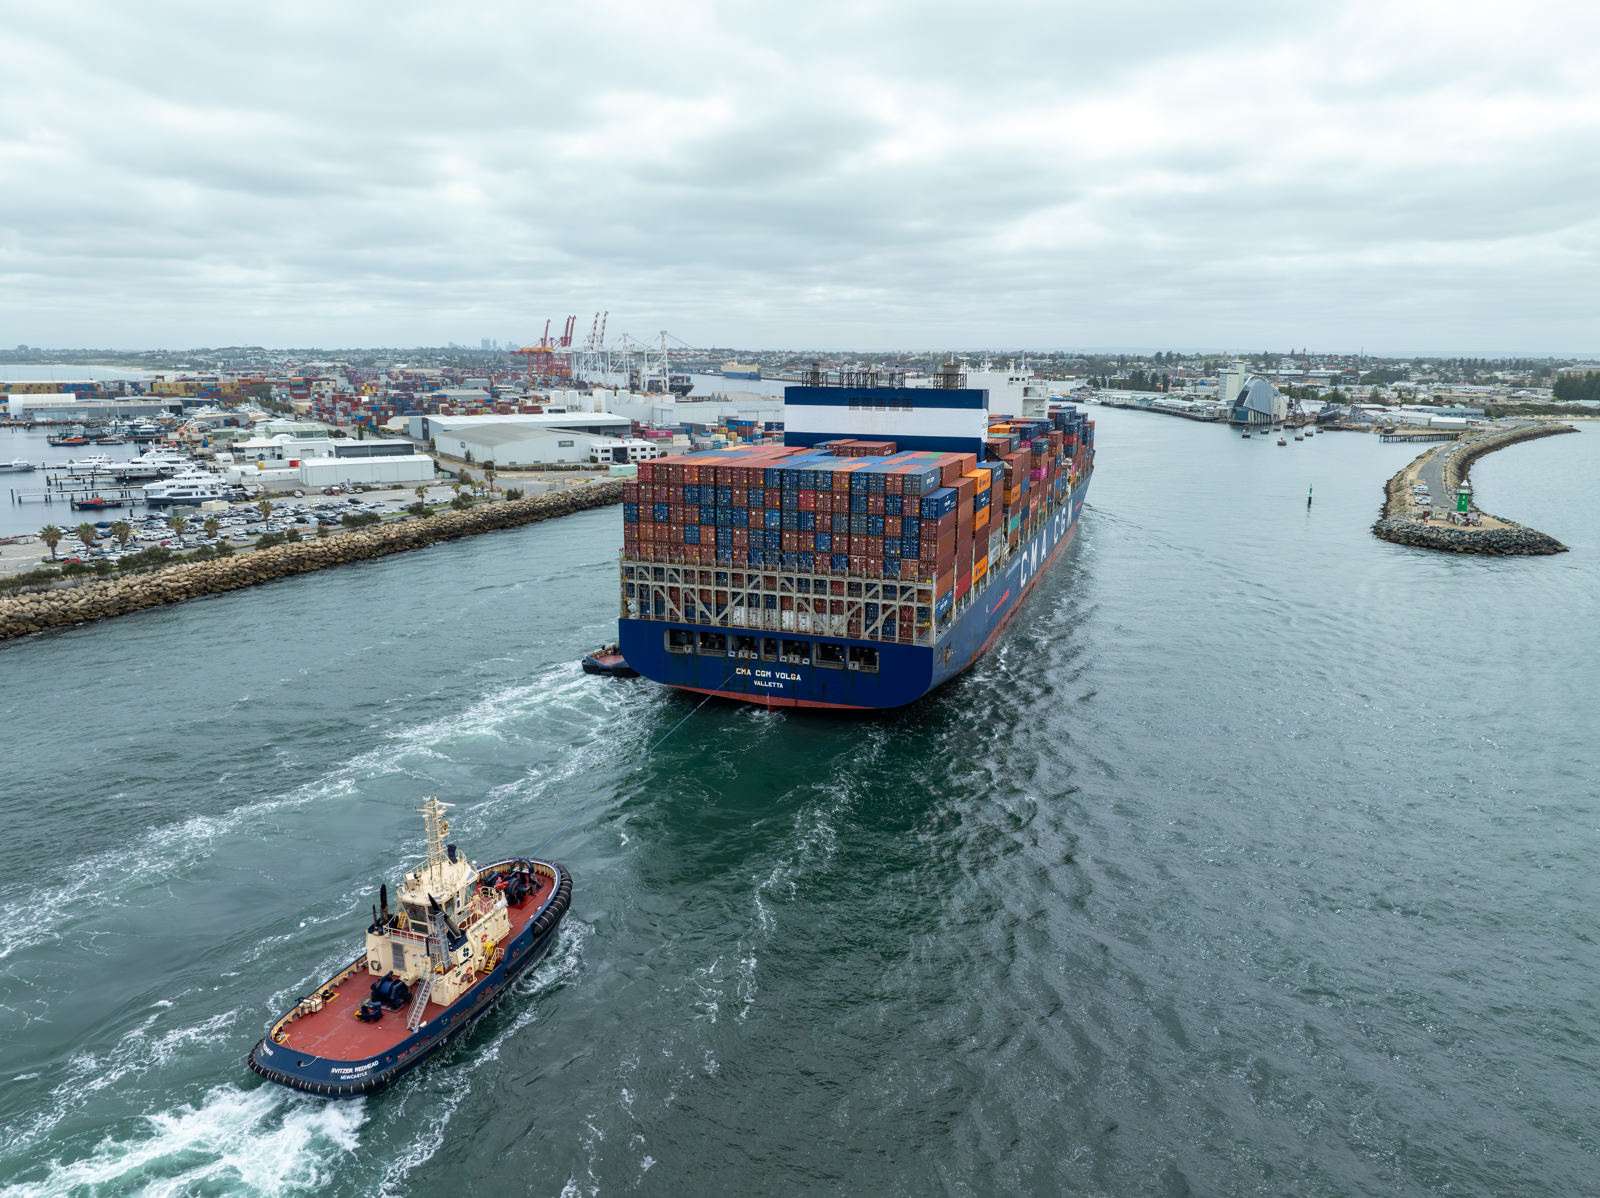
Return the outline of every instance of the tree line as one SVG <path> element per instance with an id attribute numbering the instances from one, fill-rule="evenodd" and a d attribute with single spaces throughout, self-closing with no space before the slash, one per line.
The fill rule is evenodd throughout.
<path id="1" fill-rule="evenodd" d="M 1579 375 L 1562 375 L 1553 382 L 1553 399 L 1562 403 L 1600 402 L 1600 372 L 1589 372 Z"/>

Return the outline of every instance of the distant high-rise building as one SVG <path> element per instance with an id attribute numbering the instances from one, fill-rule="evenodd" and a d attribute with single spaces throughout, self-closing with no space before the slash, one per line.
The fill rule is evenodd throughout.
<path id="1" fill-rule="evenodd" d="M 484 351 L 491 351 L 495 348 L 495 344 L 493 340 L 489 338 L 481 338 L 481 349 Z"/>

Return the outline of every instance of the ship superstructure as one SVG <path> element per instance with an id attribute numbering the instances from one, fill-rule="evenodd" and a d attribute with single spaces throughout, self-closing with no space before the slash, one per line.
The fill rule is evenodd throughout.
<path id="1" fill-rule="evenodd" d="M 656 682 L 770 706 L 885 708 L 910 703 L 981 657 L 1076 530 L 1093 467 L 1093 422 L 1071 405 L 1053 405 L 1037 418 L 992 417 L 988 389 L 971 387 L 953 364 L 922 388 L 863 373 L 812 377 L 786 390 L 784 442 L 659 459 L 640 465 L 639 481 L 625 491 L 619 641 L 628 664 Z"/>

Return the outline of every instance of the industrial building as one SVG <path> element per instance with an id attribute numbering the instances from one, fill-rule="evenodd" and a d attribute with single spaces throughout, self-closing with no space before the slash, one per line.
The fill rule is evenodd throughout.
<path id="1" fill-rule="evenodd" d="M 52 393 L 10 393 L 5 396 L 5 415 L 14 420 L 24 420 L 39 424 L 86 424 L 105 423 L 113 420 L 148 419 L 181 410 L 181 400 L 158 397 L 133 397 L 103 400 L 83 398 L 74 392 Z"/>
<path id="2" fill-rule="evenodd" d="M 1232 397 L 1229 408 L 1231 424 L 1240 425 L 1269 425 L 1283 422 L 1287 416 L 1288 404 L 1284 396 L 1266 379 L 1258 375 L 1252 375 Z"/>
<path id="3" fill-rule="evenodd" d="M 472 463 L 492 462 L 499 468 L 535 467 L 544 465 L 631 462 L 653 459 L 661 452 L 653 442 L 632 437 L 632 423 L 628 418 L 604 412 L 574 412 L 566 413 L 514 414 L 463 416 L 414 416 L 408 420 L 408 429 L 413 440 L 430 442 L 441 455 Z"/>
<path id="4" fill-rule="evenodd" d="M 270 437 L 238 442 L 216 457 L 230 481 L 250 484 L 277 491 L 357 485 L 413 485 L 432 481 L 436 473 L 432 457 L 414 452 L 409 444 L 393 441 L 334 441 L 322 430 L 311 429 L 298 436 L 287 432 Z"/>

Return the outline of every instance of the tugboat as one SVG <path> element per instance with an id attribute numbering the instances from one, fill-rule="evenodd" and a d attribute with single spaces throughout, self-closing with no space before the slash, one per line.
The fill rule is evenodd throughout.
<path id="1" fill-rule="evenodd" d="M 126 505 L 126 500 L 96 495 L 92 495 L 84 497 L 71 499 L 71 509 L 80 510 L 95 511 L 120 508 Z"/>
<path id="2" fill-rule="evenodd" d="M 488 1010 L 520 974 L 548 953 L 570 903 L 572 881 L 562 865 L 529 858 L 510 858 L 478 869 L 448 840 L 447 805 L 430 796 L 420 809 L 426 825 L 427 861 L 402 877 L 398 910 L 390 911 L 386 884 L 366 932 L 366 952 L 298 1002 L 274 1024 L 247 1056 L 247 1066 L 266 1079 L 309 1093 L 340 1098 L 379 1089 L 419 1063 Z"/>
<path id="3" fill-rule="evenodd" d="M 621 678 L 632 678 L 638 676 L 638 671 L 628 665 L 616 643 L 602 647 L 584 657 L 581 664 L 584 672 L 589 674 Z"/>

